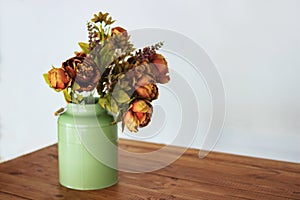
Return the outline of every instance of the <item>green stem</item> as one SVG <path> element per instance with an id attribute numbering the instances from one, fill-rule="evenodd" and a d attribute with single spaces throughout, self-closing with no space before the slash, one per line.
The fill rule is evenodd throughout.
<path id="1" fill-rule="evenodd" d="M 100 25 L 100 29 L 101 39 L 101 43 L 104 44 L 104 39 L 105 41 L 104 34 L 104 30 L 101 23 Z"/>

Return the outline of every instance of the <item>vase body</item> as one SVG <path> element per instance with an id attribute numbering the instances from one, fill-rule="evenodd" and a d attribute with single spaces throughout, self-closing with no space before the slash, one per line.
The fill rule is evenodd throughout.
<path id="1" fill-rule="evenodd" d="M 118 141 L 117 129 L 116 125 L 113 125 L 113 117 L 109 114 L 97 104 L 88 105 L 68 104 L 66 111 L 59 116 L 58 121 L 58 152 L 59 174 L 59 181 L 61 185 L 69 188 L 81 190 L 90 190 L 106 188 L 115 184 L 118 180 L 117 162 L 118 158 L 118 153 L 117 149 Z"/>

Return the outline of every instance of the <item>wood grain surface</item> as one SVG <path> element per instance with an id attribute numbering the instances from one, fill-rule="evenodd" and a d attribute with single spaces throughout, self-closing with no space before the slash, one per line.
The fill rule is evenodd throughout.
<path id="1" fill-rule="evenodd" d="M 203 159 L 198 159 L 198 151 L 194 149 L 189 149 L 177 160 L 170 165 L 162 169 L 151 172 L 143 173 L 137 173 L 119 172 L 119 184 L 105 189 L 92 191 L 79 191 L 68 189 L 59 185 L 58 180 L 57 145 L 53 145 L 38 151 L 1 164 L 0 165 L 0 200 L 38 199 L 36 200 L 57 199 L 83 200 L 104 199 L 160 200 L 177 199 L 188 199 L 186 200 L 199 199 L 215 200 L 224 199 L 245 199 L 264 200 L 295 199 L 300 200 L 300 164 L 283 162 L 218 153 L 213 152 Z M 132 152 L 151 152 L 160 149 L 163 145 L 126 140 L 120 140 L 119 144 L 122 149 Z M 147 158 L 138 160 L 129 157 L 125 159 L 121 159 L 119 164 L 122 168 L 133 169 L 138 166 L 140 167 L 147 164 Z M 159 160 L 166 159 L 174 152 L 183 150 L 177 146 L 168 151 L 164 152 L 159 155 Z"/>

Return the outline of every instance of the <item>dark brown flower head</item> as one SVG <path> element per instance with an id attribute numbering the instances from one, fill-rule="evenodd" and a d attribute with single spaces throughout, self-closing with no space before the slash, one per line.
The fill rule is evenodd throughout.
<path id="1" fill-rule="evenodd" d="M 76 84 L 77 83 L 80 88 L 76 89 L 80 92 L 85 91 L 89 91 L 93 90 L 96 86 L 100 78 L 100 70 L 99 68 L 93 60 L 93 59 L 88 56 L 84 53 L 80 52 L 82 53 L 76 53 L 76 56 L 71 58 L 64 62 L 63 61 L 62 67 L 68 74 L 73 80 Z"/>
<path id="2" fill-rule="evenodd" d="M 85 57 L 81 56 L 76 56 L 74 57 L 73 57 L 69 59 L 62 63 L 62 67 L 68 74 L 72 79 L 76 79 L 75 78 L 77 74 L 77 66 L 81 63 L 82 63 Z"/>

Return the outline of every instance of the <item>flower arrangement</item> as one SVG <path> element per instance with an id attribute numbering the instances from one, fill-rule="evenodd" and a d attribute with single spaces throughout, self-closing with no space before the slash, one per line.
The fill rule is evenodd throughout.
<path id="1" fill-rule="evenodd" d="M 52 69 L 43 75 L 47 84 L 57 92 L 62 92 L 67 103 L 82 104 L 88 104 L 99 103 L 101 107 L 115 115 L 115 123 L 122 122 L 122 131 L 126 125 L 127 129 L 133 132 L 137 132 L 139 127 L 144 127 L 148 125 L 152 117 L 153 109 L 151 102 L 159 97 L 157 83 L 164 84 L 170 80 L 168 66 L 167 62 L 163 55 L 156 52 L 163 46 L 162 42 L 136 50 L 130 40 L 130 36 L 124 28 L 120 27 L 111 27 L 115 20 L 106 13 L 98 12 L 91 20 L 87 22 L 88 43 L 79 42 L 81 52 L 75 52 L 75 56 L 70 58 L 63 62 L 61 68 L 52 67 Z"/>

